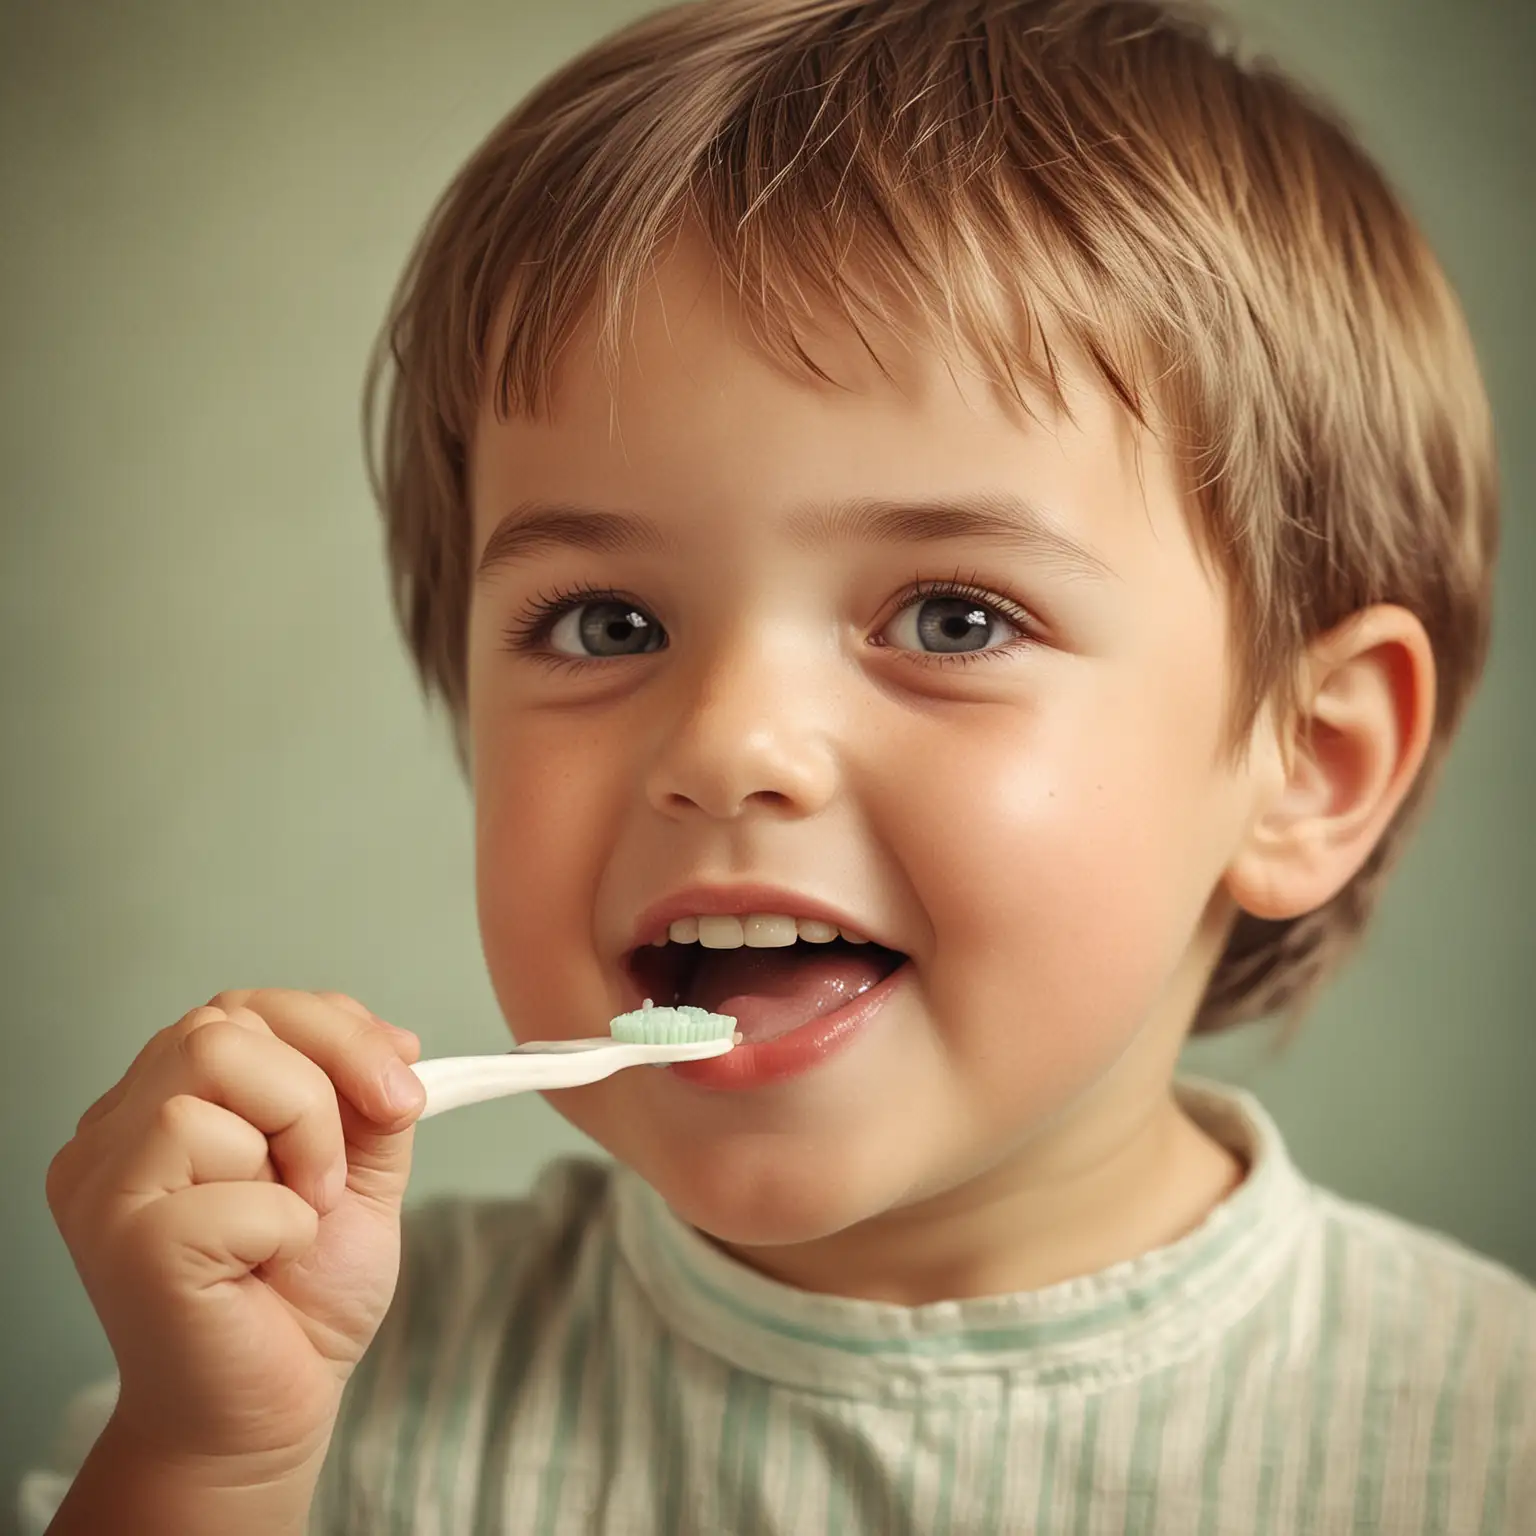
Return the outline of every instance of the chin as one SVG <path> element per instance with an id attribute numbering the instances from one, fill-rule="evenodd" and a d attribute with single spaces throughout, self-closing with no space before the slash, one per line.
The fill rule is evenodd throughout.
<path id="1" fill-rule="evenodd" d="M 653 1149 L 635 1155 L 619 1154 L 658 1191 L 679 1218 L 721 1242 L 747 1247 L 791 1246 L 820 1240 L 878 1216 L 901 1198 L 888 1161 L 881 1177 L 877 1169 L 845 1155 L 795 1144 L 792 1139 L 762 1137 L 702 1153 Z"/>

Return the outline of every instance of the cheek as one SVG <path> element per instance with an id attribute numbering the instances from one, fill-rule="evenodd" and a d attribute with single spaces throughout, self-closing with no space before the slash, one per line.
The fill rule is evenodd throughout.
<path id="1" fill-rule="evenodd" d="M 1196 773 L 1199 739 L 1156 722 L 1155 706 L 1108 710 L 1102 700 L 1077 711 L 1051 709 L 1026 720 L 998 715 L 994 729 L 951 734 L 941 756 L 915 738 L 902 758 L 912 775 L 900 805 L 889 809 L 888 824 L 902 829 L 898 856 L 934 925 L 930 1007 L 952 1041 L 968 1043 L 992 1065 L 1007 1062 L 1070 1073 L 1073 1064 L 1117 1050 L 1149 1013 L 1183 955 L 1216 876 L 1202 822 L 1202 795 L 1211 775 Z"/>
<path id="2" fill-rule="evenodd" d="M 541 1031 L 556 1027 L 551 1021 L 573 1010 L 598 1012 L 606 1021 L 606 999 L 573 999 L 571 976 L 590 973 L 593 873 L 601 867 L 602 849 L 612 846 L 611 795 L 605 798 L 600 776 L 592 773 L 596 745 L 540 732 L 537 744 L 511 750 L 507 744 L 476 740 L 475 877 L 481 941 L 493 985 L 504 1012 L 522 1037 L 537 1019 Z M 585 950 L 586 964 L 578 967 L 578 950 Z M 560 1033 L 584 1032 L 560 1025 Z"/>

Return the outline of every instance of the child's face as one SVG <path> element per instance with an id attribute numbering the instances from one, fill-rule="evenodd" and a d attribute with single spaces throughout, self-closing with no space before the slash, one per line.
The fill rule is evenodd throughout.
<path id="1" fill-rule="evenodd" d="M 481 935 L 498 1000 L 520 1039 L 596 1035 L 637 999 L 622 970 L 642 910 L 693 883 L 769 882 L 835 905 L 868 934 L 911 957 L 904 979 L 871 1023 L 809 1072 L 747 1091 L 717 1092 L 666 1070 L 638 1069 L 550 1097 L 563 1114 L 654 1184 L 686 1220 L 743 1245 L 804 1242 L 999 1176 L 1027 1178 L 1119 1141 L 1165 1107 L 1177 1051 L 1228 914 L 1220 882 L 1255 807 L 1255 784 L 1220 754 L 1229 658 L 1224 595 L 1197 558 L 1167 458 L 1133 428 L 1083 372 L 1071 397 L 1076 420 L 1035 425 L 932 357 L 910 356 L 892 386 L 850 336 L 817 340 L 811 351 L 851 392 L 791 380 L 742 345 L 712 270 L 685 247 L 642 301 L 613 400 L 585 338 L 566 355 L 553 422 L 481 420 L 471 466 L 476 560 L 500 518 L 528 502 L 629 511 L 651 520 L 674 547 L 668 555 L 546 546 L 489 572 L 475 587 L 468 645 Z M 905 502 L 1008 496 L 1024 500 L 1091 558 L 1076 566 L 1052 550 L 976 540 L 802 547 L 788 532 L 792 513 L 861 497 Z M 664 648 L 558 666 L 507 648 L 504 635 L 538 597 L 580 586 L 614 590 L 666 635 Z M 941 584 L 956 578 L 996 598 L 969 660 L 934 660 L 961 651 L 965 605 L 902 598 L 916 577 Z M 574 617 L 546 647 L 589 657 Z M 1030 616 L 1034 637 L 1018 644 L 1009 608 Z"/>

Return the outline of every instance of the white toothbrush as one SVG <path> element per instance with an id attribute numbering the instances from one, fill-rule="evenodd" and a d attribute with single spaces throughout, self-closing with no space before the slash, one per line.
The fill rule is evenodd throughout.
<path id="1" fill-rule="evenodd" d="M 655 1007 L 648 997 L 642 1008 L 613 1018 L 609 1037 L 527 1042 L 503 1054 L 434 1058 L 411 1067 L 427 1091 L 427 1102 L 418 1120 L 473 1103 L 524 1092 L 573 1087 L 597 1081 L 627 1067 L 691 1061 L 722 1055 L 739 1043 L 734 1018 L 686 1005 L 679 1008 Z"/>

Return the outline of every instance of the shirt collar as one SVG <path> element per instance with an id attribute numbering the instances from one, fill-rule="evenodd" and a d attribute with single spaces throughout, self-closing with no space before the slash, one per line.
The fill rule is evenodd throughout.
<path id="1" fill-rule="evenodd" d="M 999 1373 L 1039 1386 L 1125 1380 L 1191 1355 L 1250 1311 L 1281 1275 L 1303 1232 L 1310 1189 L 1291 1161 L 1278 1128 L 1253 1094 L 1202 1078 L 1181 1077 L 1173 1085 L 1181 1105 L 1208 1133 L 1238 1154 L 1250 1169 L 1242 1184 L 1193 1230 L 1174 1242 L 1098 1272 L 1027 1292 L 932 1303 L 915 1307 L 804 1292 L 760 1274 L 712 1245 L 675 1215 L 655 1191 L 626 1166 L 616 1168 L 614 1190 L 619 1252 L 657 1312 L 674 1333 L 740 1369 L 788 1385 L 845 1396 L 901 1400 L 934 1390 L 964 1393 L 967 1382 L 982 1379 L 994 1391 Z"/>

